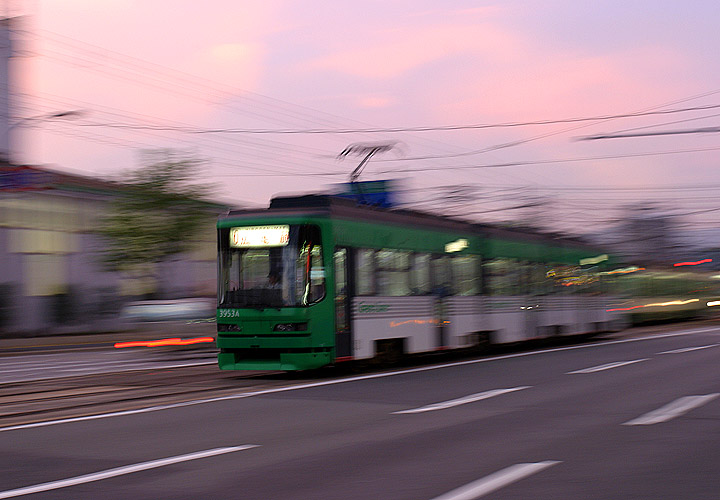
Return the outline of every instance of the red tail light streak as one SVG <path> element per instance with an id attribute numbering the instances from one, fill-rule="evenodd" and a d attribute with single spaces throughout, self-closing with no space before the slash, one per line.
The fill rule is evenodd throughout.
<path id="1" fill-rule="evenodd" d="M 211 337 L 198 337 L 189 339 L 174 338 L 146 341 L 137 341 L 119 342 L 114 344 L 114 348 L 141 347 L 177 346 L 191 345 L 195 344 L 213 342 L 216 340 Z"/>
<path id="2" fill-rule="evenodd" d="M 674 267 L 685 266 L 692 266 L 712 262 L 712 259 L 708 258 L 707 259 L 703 259 L 698 261 L 690 262 L 682 262 L 673 264 Z"/>

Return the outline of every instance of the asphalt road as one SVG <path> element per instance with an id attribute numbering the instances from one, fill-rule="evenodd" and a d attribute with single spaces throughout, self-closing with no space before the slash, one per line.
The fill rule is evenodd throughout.
<path id="1" fill-rule="evenodd" d="M 217 398 L 162 405 L 128 411 L 0 428 L 0 498 L 67 499 L 361 499 L 454 500 L 480 498 L 505 499 L 716 499 L 720 497 L 720 327 L 683 327 L 672 333 L 568 347 L 343 378 L 326 378 L 235 393 Z"/>

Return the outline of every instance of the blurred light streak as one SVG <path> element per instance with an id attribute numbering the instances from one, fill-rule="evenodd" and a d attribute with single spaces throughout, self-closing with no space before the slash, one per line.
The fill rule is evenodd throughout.
<path id="1" fill-rule="evenodd" d="M 709 303 L 708 301 L 706 305 L 709 307 L 718 306 L 720 306 L 720 301 L 710 301 Z"/>
<path id="2" fill-rule="evenodd" d="M 184 340 L 177 338 L 172 338 L 148 341 L 137 341 L 119 342 L 114 344 L 114 348 L 141 347 L 175 346 L 191 345 L 194 344 L 213 342 L 216 340 L 211 337 L 198 337 Z"/>
<path id="3" fill-rule="evenodd" d="M 390 327 L 393 328 L 409 324 L 440 324 L 438 325 L 450 324 L 450 321 L 444 320 L 432 319 L 422 320 L 418 320 L 412 319 L 414 320 L 399 321 L 401 322 L 391 321 L 390 323 Z"/>
<path id="4" fill-rule="evenodd" d="M 607 254 L 603 254 L 596 257 L 590 258 L 580 259 L 579 263 L 581 266 L 588 265 L 592 265 L 600 263 L 609 260 L 609 256 Z"/>
<path id="5" fill-rule="evenodd" d="M 689 299 L 687 300 L 678 300 L 660 303 L 654 303 L 623 308 L 608 309 L 606 312 L 621 311 L 626 311 L 640 308 L 651 307 L 662 307 L 676 305 L 686 305 L 686 304 L 699 301 L 699 299 Z"/>
<path id="6" fill-rule="evenodd" d="M 599 274 L 603 275 L 622 274 L 626 274 L 639 271 L 645 270 L 645 268 L 633 266 L 632 267 L 624 268 L 611 271 L 600 272 Z"/>
<path id="7" fill-rule="evenodd" d="M 712 259 L 709 258 L 698 261 L 692 262 L 682 262 L 673 264 L 674 267 L 683 266 L 699 265 L 700 264 L 712 262 Z"/>

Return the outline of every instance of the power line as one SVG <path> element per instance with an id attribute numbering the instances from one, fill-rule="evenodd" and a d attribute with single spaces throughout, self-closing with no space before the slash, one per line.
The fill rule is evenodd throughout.
<path id="1" fill-rule="evenodd" d="M 294 164 L 304 171 L 317 167 L 317 161 L 309 157 L 314 154 L 316 158 L 323 150 L 302 146 L 292 146 L 282 142 L 241 138 L 228 138 L 209 136 L 207 140 L 214 156 L 219 156 L 217 152 L 225 152 L 236 156 L 241 150 L 244 157 L 266 158 L 260 153 L 265 151 L 274 153 L 285 152 L 293 154 L 296 159 L 301 155 L 308 155 L 307 163 L 297 163 L 289 160 L 285 162 L 290 165 Z M 100 114 L 145 120 L 156 121 L 161 119 L 147 115 L 128 112 L 75 99 L 70 99 L 43 93 L 44 100 L 52 104 L 47 105 L 42 109 L 52 110 L 59 106 L 69 106 L 87 109 L 93 109 L 92 115 Z M 161 132 L 143 132 L 142 137 L 152 134 L 164 139 L 188 145 L 196 144 L 185 138 L 169 137 Z M 132 147 L 137 145 L 125 138 L 122 144 L 116 142 L 112 144 L 107 141 L 96 141 L 118 146 Z M 30 96 L 17 93 L 16 97 L 26 99 Z M 59 130 L 54 129 L 47 132 L 59 134 Z M 151 147 L 147 143 L 140 146 L 146 148 Z M 109 137 L 106 133 L 99 137 Z M 256 154 L 253 150 L 257 150 Z"/>
<path id="2" fill-rule="evenodd" d="M 225 107 L 235 107 L 227 101 L 235 97 L 242 97 L 243 101 L 253 101 L 254 105 L 272 109 L 273 115 L 262 115 L 266 119 L 275 119 L 278 114 L 303 120 L 330 123 L 341 118 L 322 112 L 224 84 L 135 57 L 46 30 L 38 30 L 41 35 L 25 31 L 23 33 L 36 39 L 44 38 L 67 49 L 84 54 L 84 58 L 74 53 L 66 54 L 54 52 L 68 58 L 78 61 L 81 69 L 94 71 L 98 69 L 89 67 L 87 62 L 100 64 L 106 68 L 110 62 L 123 68 L 111 68 L 115 72 L 129 70 L 135 82 L 142 84 L 147 80 L 148 73 L 152 73 L 154 79 L 165 84 L 165 90 L 172 89 L 194 97 L 202 97 L 205 102 L 218 104 L 207 99 L 208 94 L 220 100 Z"/>
<path id="3" fill-rule="evenodd" d="M 502 168 L 560 163 L 568 163 L 619 159 L 669 155 L 691 153 L 714 151 L 720 150 L 720 146 L 719 147 L 703 148 L 640 153 L 617 155 L 609 155 L 593 157 L 539 160 L 531 160 L 492 164 L 456 166 L 443 166 L 427 167 L 407 168 L 399 167 L 405 172 L 416 172 L 438 170 L 469 170 L 493 168 Z M 388 169 L 384 170 L 376 170 L 376 173 L 393 173 L 399 171 L 396 169 Z"/>
<path id="4" fill-rule="evenodd" d="M 714 113 L 712 114 L 679 120 L 675 120 L 656 124 L 637 127 L 628 128 L 620 130 L 612 133 L 614 134 L 625 133 L 640 130 L 655 129 L 662 126 L 672 125 L 681 123 L 685 123 L 704 120 L 711 118 L 716 118 L 720 116 L 720 113 Z"/>
<path id="5" fill-rule="evenodd" d="M 196 134 L 250 134 L 255 135 L 278 134 L 284 135 L 297 134 L 336 134 L 418 132 L 505 128 L 598 121 L 657 115 L 664 115 L 720 108 L 720 104 L 659 111 L 653 111 L 575 118 L 487 124 L 408 127 L 378 128 L 355 128 L 351 129 L 331 128 L 296 129 L 257 129 L 235 128 L 195 128 L 141 125 L 128 123 L 88 123 L 83 126 L 131 129 L 138 130 L 164 130 Z M 607 138 L 603 136 L 586 136 L 578 140 L 589 140 L 597 138 Z"/>
<path id="6" fill-rule="evenodd" d="M 143 84 L 148 82 L 147 73 L 151 73 L 153 89 L 170 89 L 174 94 L 274 122 L 290 124 L 297 121 L 322 123 L 325 128 L 310 128 L 306 130 L 328 130 L 327 136 L 334 131 L 365 133 L 408 133 L 447 129 L 476 128 L 503 128 L 564 123 L 589 123 L 580 126 L 594 125 L 596 121 L 695 111 L 720 107 L 715 105 L 659 111 L 657 109 L 716 94 L 719 90 L 680 100 L 638 112 L 593 117 L 490 124 L 454 125 L 439 127 L 414 127 L 390 129 L 365 127 L 345 128 L 335 125 L 342 120 L 346 123 L 351 121 L 221 84 L 180 72 L 58 35 L 52 40 L 86 56 L 60 52 L 59 60 L 84 70 L 91 70 L 86 65 L 105 63 L 111 59 L 114 66 L 111 71 L 97 71 L 108 77 Z M 137 128 L 136 135 L 127 134 L 119 137 L 139 137 L 145 139 L 156 137 L 185 144 L 189 142 L 171 134 L 206 134 L 208 142 L 201 143 L 202 147 L 212 148 L 214 158 L 213 165 L 226 169 L 255 169 L 256 173 L 226 174 L 222 177 L 320 176 L 335 177 L 348 174 L 304 159 L 301 155 L 311 155 L 311 148 L 272 141 L 239 144 L 242 130 L 255 129 L 226 129 L 239 131 L 232 137 L 210 132 L 217 129 L 202 129 L 184 124 L 170 124 L 159 117 L 146 117 L 145 123 L 132 123 L 137 119 L 120 113 L 107 122 L 135 126 L 146 125 L 145 129 Z M 476 169 L 582 161 L 590 161 L 717 150 L 712 148 L 704 150 L 688 150 L 561 160 L 544 160 L 484 165 L 405 169 L 401 172 L 434 172 L 452 170 Z M 459 157 L 488 152 L 567 132 L 572 128 L 522 140 L 504 143 L 477 151 L 402 159 L 396 161 Z M 122 140 L 131 145 L 129 140 L 117 139 L 122 127 L 106 127 L 105 133 L 101 132 L 102 124 L 83 121 L 88 132 L 94 127 L 98 132 L 83 135 Z M 290 130 L 302 131 L 307 129 L 256 129 L 271 132 Z M 496 197 L 481 199 L 481 201 L 500 202 Z M 375 173 L 394 173 L 399 170 L 382 170 Z M 233 100 L 237 100 L 253 109 L 241 107 Z M 578 191 L 584 188 L 569 187 L 565 191 Z M 333 145 L 328 148 L 335 155 L 342 148 L 332 149 Z M 262 160 L 244 163 L 248 157 Z M 241 153 L 244 161 L 241 166 L 237 159 Z M 285 148 L 282 155 L 276 153 L 279 148 Z M 63 124 L 64 130 L 75 125 Z M 79 48 L 80 44 L 94 48 Z M 113 128 L 117 130 L 118 134 L 111 133 Z M 253 153 L 249 148 L 257 148 Z M 160 130 L 164 126 L 169 130 Z"/>
<path id="7" fill-rule="evenodd" d="M 672 135 L 694 134 L 707 133 L 716 133 L 720 132 L 720 127 L 705 127 L 693 129 L 683 130 L 664 131 L 637 133 L 627 133 L 607 134 L 603 134 L 580 137 L 576 140 L 586 141 L 621 138 L 627 138 Z"/>
<path id="8" fill-rule="evenodd" d="M 297 105 L 293 105 L 276 99 L 232 87 L 129 56 L 41 29 L 44 36 L 56 44 L 61 45 L 61 50 L 68 48 L 75 52 L 80 52 L 86 56 L 81 58 L 74 53 L 69 55 L 55 51 L 55 59 L 72 65 L 80 70 L 90 71 L 148 86 L 147 72 L 152 73 L 152 87 L 157 89 L 165 85 L 173 93 L 191 97 L 202 102 L 214 104 L 233 111 L 255 116 L 270 121 L 277 121 L 280 116 L 286 123 L 288 118 L 301 121 L 329 124 L 340 119 L 330 114 Z M 239 107 L 233 100 L 239 100 L 243 103 L 263 108 L 264 112 L 256 113 Z M 130 71 L 113 67 L 106 71 L 109 61 L 115 66 L 120 65 Z M 217 97 L 217 102 L 208 101 L 207 97 L 209 93 Z M 333 151 L 341 149 L 334 146 Z M 37 39 L 38 35 L 29 34 Z M 119 76 L 117 71 L 123 71 Z M 317 168 L 317 162 L 312 163 Z"/>

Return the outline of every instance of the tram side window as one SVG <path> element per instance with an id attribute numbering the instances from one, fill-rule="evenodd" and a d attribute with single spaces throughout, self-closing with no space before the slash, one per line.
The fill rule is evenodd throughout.
<path id="1" fill-rule="evenodd" d="M 377 286 L 377 294 L 385 296 L 405 296 L 410 295 L 410 253 L 396 250 L 383 249 L 376 252 Z"/>
<path id="2" fill-rule="evenodd" d="M 412 295 L 422 295 L 429 294 L 432 290 L 432 283 L 430 273 L 430 254 L 424 253 L 414 253 L 412 256 L 412 262 L 410 270 L 411 290 Z"/>
<path id="3" fill-rule="evenodd" d="M 357 295 L 373 295 L 375 292 L 375 250 L 369 249 L 358 249 L 356 253 L 356 291 Z"/>
<path id="4" fill-rule="evenodd" d="M 548 272 L 548 276 L 553 282 L 553 293 L 558 294 L 570 294 L 579 292 L 580 274 L 580 270 L 578 266 L 556 264 Z"/>
<path id="5" fill-rule="evenodd" d="M 516 270 L 515 271 L 516 276 L 515 281 L 515 295 L 526 295 L 530 293 L 530 276 L 531 270 L 529 262 L 519 261 L 515 261 Z"/>
<path id="6" fill-rule="evenodd" d="M 552 294 L 558 294 L 566 292 L 566 288 L 562 284 L 564 273 L 564 266 L 558 264 L 554 264 L 549 268 L 547 272 L 547 276 L 551 283 L 550 292 Z"/>
<path id="7" fill-rule="evenodd" d="M 551 279 L 548 278 L 548 272 L 550 268 L 547 264 L 543 263 L 531 263 L 530 279 L 529 277 L 530 283 L 529 287 L 530 289 L 530 293 L 537 295 L 546 295 L 552 292 L 552 288 L 553 284 Z"/>
<path id="8" fill-rule="evenodd" d="M 309 235 L 304 243 L 298 256 L 296 267 L 297 271 L 296 282 L 297 286 L 298 298 L 304 306 L 320 301 L 325 295 L 325 274 L 323 263 L 322 247 L 319 243 L 319 235 Z"/>
<path id="9" fill-rule="evenodd" d="M 431 273 L 433 286 L 432 291 L 432 295 L 445 296 L 453 294 L 452 279 L 452 273 L 450 263 L 450 258 L 446 256 L 433 256 L 431 260 Z"/>
<path id="10" fill-rule="evenodd" d="M 451 259 L 452 266 L 453 286 L 454 295 L 474 295 L 480 293 L 481 287 L 480 279 L 478 275 L 478 257 L 469 255 L 467 256 L 456 256 Z"/>
<path id="11" fill-rule="evenodd" d="M 589 295 L 598 295 L 603 293 L 603 284 L 600 278 L 599 271 L 596 266 L 590 267 L 580 268 L 581 283 L 580 292 L 581 293 Z"/>
<path id="12" fill-rule="evenodd" d="M 522 274 L 520 265 L 516 260 L 505 258 L 497 258 L 484 262 L 484 274 L 487 280 L 487 290 L 489 295 L 494 296 L 501 296 L 520 295 L 522 287 Z"/>
<path id="13" fill-rule="evenodd" d="M 520 282 L 519 291 L 519 295 L 527 295 L 534 294 L 535 292 L 533 284 L 533 273 L 534 263 L 524 261 L 519 263 Z"/>

